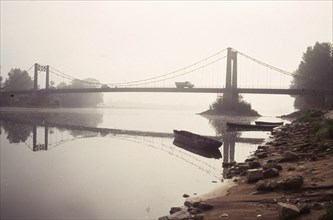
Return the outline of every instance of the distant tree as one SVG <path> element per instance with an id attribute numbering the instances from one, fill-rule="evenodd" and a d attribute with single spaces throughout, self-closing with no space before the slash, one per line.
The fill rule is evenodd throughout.
<path id="1" fill-rule="evenodd" d="M 65 107 L 95 107 L 99 104 L 103 103 L 103 94 L 101 93 L 72 93 L 68 94 L 60 94 L 56 96 L 60 99 L 60 101 L 62 106 Z M 56 87 L 59 89 L 66 88 L 70 89 L 81 88 L 96 88 L 100 87 L 100 84 L 98 80 L 90 78 L 86 78 L 88 79 L 81 80 L 75 79 L 71 81 L 70 85 L 66 85 L 65 83 L 61 83 Z"/>
<path id="2" fill-rule="evenodd" d="M 4 90 L 8 90 L 6 91 L 13 90 L 20 90 L 29 89 L 33 88 L 33 81 L 31 77 L 29 75 L 27 71 L 23 71 L 17 68 L 15 69 L 11 69 L 9 73 L 8 74 L 8 78 L 5 80 L 4 85 Z"/>
<path id="3" fill-rule="evenodd" d="M 67 88 L 68 86 L 65 82 L 61 82 L 57 85 L 57 89 Z"/>
<path id="4" fill-rule="evenodd" d="M 312 47 L 308 47 L 297 70 L 292 83 L 291 88 L 308 89 L 328 89 L 326 90 L 332 89 L 333 85 L 332 58 L 332 43 L 317 43 Z M 303 95 L 305 96 L 295 96 L 294 106 L 299 109 L 311 107 L 320 107 L 324 106 L 325 102 L 325 97 L 317 95 L 315 96 Z"/>

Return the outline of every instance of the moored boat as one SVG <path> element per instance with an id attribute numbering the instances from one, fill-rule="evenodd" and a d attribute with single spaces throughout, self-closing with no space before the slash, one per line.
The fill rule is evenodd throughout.
<path id="1" fill-rule="evenodd" d="M 227 122 L 226 124 L 228 128 L 229 129 L 233 130 L 252 131 L 270 131 L 274 128 L 278 126 L 276 125 L 261 125 L 251 124 L 235 123 Z"/>
<path id="2" fill-rule="evenodd" d="M 175 141 L 186 145 L 192 147 L 200 148 L 200 149 L 219 148 L 222 144 L 222 142 L 209 137 L 204 136 L 187 131 L 181 130 L 173 130 Z"/>
<path id="3" fill-rule="evenodd" d="M 183 143 L 177 142 L 179 141 L 174 140 L 173 143 L 176 146 L 190 152 L 203 157 L 210 158 L 218 159 L 222 158 L 222 155 L 219 149 L 220 148 L 201 148 L 193 147 Z"/>
<path id="4" fill-rule="evenodd" d="M 273 125 L 278 126 L 283 125 L 283 122 L 271 122 L 259 121 L 255 121 L 255 124 L 258 125 Z"/>

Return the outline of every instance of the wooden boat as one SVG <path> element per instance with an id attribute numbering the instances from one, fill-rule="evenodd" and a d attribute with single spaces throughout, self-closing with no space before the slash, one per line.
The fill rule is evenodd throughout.
<path id="1" fill-rule="evenodd" d="M 176 146 L 190 152 L 203 157 L 210 158 L 218 159 L 222 158 L 222 155 L 219 149 L 217 148 L 200 148 L 189 146 L 183 143 L 179 142 L 175 140 L 174 139 L 173 144 Z"/>
<path id="2" fill-rule="evenodd" d="M 188 146 L 202 149 L 217 148 L 219 148 L 222 144 L 222 142 L 208 137 L 192 133 L 192 132 L 181 130 L 173 130 L 174 135 L 175 139 L 174 141 L 184 144 Z"/>
<path id="3" fill-rule="evenodd" d="M 233 123 L 227 122 L 226 124 L 229 130 L 246 131 L 270 131 L 274 128 L 278 126 L 276 125 L 259 125 L 249 124 L 237 123 Z"/>
<path id="4" fill-rule="evenodd" d="M 278 126 L 283 125 L 283 122 L 271 122 L 259 121 L 255 121 L 255 124 L 258 125 L 273 125 Z"/>

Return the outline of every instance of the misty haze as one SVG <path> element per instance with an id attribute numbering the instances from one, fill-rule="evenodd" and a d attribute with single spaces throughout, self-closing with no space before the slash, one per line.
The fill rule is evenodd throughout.
<path id="1" fill-rule="evenodd" d="M 285 179 L 293 174 L 282 174 L 288 168 L 319 160 L 308 155 L 325 152 L 320 161 L 328 167 L 333 166 L 326 157 L 333 158 L 333 140 L 332 6 L 332 1 L 249 2 L 209 1 L 123 1 L 1 1 L 0 139 L 1 143 L 1 219 L 220 219 L 285 219 L 284 207 L 295 205 L 299 212 L 291 217 L 304 216 L 300 207 L 318 208 L 319 205 L 298 202 L 291 203 L 286 197 L 259 205 L 260 201 L 270 201 L 270 194 L 253 198 L 237 187 L 247 184 L 244 189 L 259 191 L 264 177 L 255 179 L 251 189 L 251 172 L 267 172 L 264 164 L 271 163 L 269 169 L 280 173 L 280 183 L 264 183 L 267 191 L 285 189 Z M 312 145 L 319 148 L 297 154 L 297 164 L 282 165 L 281 170 L 277 170 L 277 157 L 298 147 Z M 311 187 L 332 187 L 333 179 L 299 173 Z M 322 211 L 312 211 L 308 217 L 325 216 L 325 210 L 330 210 L 329 200 L 320 203 Z M 227 190 L 231 190 L 232 203 L 225 203 Z M 291 146 L 285 150 L 268 150 L 281 145 Z M 240 203 L 248 200 L 258 202 L 252 207 Z M 310 125 L 313 136 L 298 133 L 307 130 Z M 313 185 L 311 181 L 317 178 L 325 185 Z M 291 140 L 287 139 L 287 134 L 293 134 Z"/>

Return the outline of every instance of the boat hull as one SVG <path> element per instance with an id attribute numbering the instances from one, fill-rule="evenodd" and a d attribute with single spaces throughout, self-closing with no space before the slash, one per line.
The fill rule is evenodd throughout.
<path id="1" fill-rule="evenodd" d="M 269 122 L 259 121 L 255 121 L 255 124 L 258 125 L 267 125 L 278 126 L 283 125 L 283 122 Z"/>
<path id="2" fill-rule="evenodd" d="M 186 131 L 180 130 L 173 130 L 175 139 L 174 141 L 185 145 L 191 147 L 197 148 L 200 149 L 204 149 L 219 148 L 222 144 L 222 142 L 214 139 L 203 136 Z"/>
<path id="3" fill-rule="evenodd" d="M 226 124 L 229 130 L 246 131 L 269 131 L 274 130 L 272 129 L 278 126 L 276 125 L 261 125 L 245 124 L 233 123 L 227 122 Z"/>

